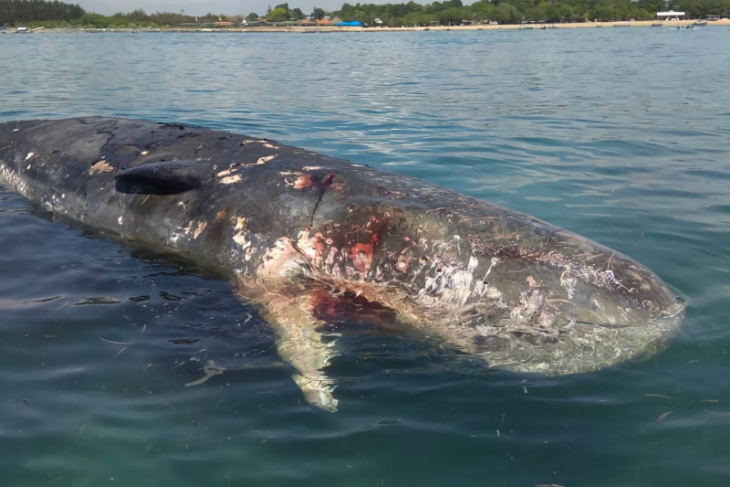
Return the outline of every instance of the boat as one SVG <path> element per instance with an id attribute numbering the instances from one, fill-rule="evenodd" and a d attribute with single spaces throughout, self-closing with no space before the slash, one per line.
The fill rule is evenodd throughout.
<path id="1" fill-rule="evenodd" d="M 663 23 L 659 21 L 658 21 L 651 24 L 651 27 L 662 27 L 663 25 Z"/>
<path id="2" fill-rule="evenodd" d="M 700 21 L 696 22 L 692 25 L 700 27 L 705 26 L 707 25 L 707 21 Z"/>
<path id="3" fill-rule="evenodd" d="M 625 22 L 618 22 L 614 23 L 613 27 L 630 27 L 630 24 L 631 23 L 623 21 Z"/>

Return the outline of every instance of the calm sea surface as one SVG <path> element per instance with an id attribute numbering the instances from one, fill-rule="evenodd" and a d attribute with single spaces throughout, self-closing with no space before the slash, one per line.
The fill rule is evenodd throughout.
<path id="1" fill-rule="evenodd" d="M 351 352 L 334 361 L 329 373 L 339 380 L 340 411 L 334 415 L 307 406 L 273 348 L 273 336 L 254 308 L 232 295 L 229 286 L 59 222 L 0 187 L 0 486 L 7 487 L 393 486 L 566 486 L 647 487 L 730 486 L 730 28 L 709 27 L 682 31 L 666 28 L 290 35 L 83 34 L 0 36 L 0 120 L 106 115 L 186 122 L 267 138 L 426 179 L 458 191 L 517 209 L 577 232 L 634 257 L 658 273 L 690 304 L 684 329 L 668 351 L 647 362 L 576 376 L 525 381 L 521 376 L 457 369 L 429 345 L 394 335 L 355 338 Z M 200 385 L 187 387 L 210 359 L 229 370 Z"/>

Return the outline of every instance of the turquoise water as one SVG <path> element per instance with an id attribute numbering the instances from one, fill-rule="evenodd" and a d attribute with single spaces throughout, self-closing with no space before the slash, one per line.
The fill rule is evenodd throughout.
<path id="1" fill-rule="evenodd" d="M 621 366 L 586 375 L 527 380 L 517 375 L 458 369 L 429 344 L 393 335 L 354 337 L 351 352 L 334 361 L 329 374 L 339 380 L 340 412 L 328 414 L 306 405 L 273 348 L 273 336 L 254 308 L 233 296 L 227 284 L 60 222 L 0 188 L 0 486 L 62 486 L 531 486 L 542 484 L 619 487 L 726 486 L 730 484 L 730 324 L 726 305 L 730 296 L 730 28 L 710 27 L 688 31 L 665 29 L 590 29 L 501 32 L 441 32 L 324 35 L 142 34 L 0 36 L 0 120 L 108 115 L 194 123 L 271 139 L 417 177 L 530 214 L 575 231 L 632 256 L 662 276 L 689 304 L 685 328 L 669 350 L 645 363 Z M 202 376 L 201 367 L 211 359 L 228 370 L 200 385 L 185 387 Z"/>

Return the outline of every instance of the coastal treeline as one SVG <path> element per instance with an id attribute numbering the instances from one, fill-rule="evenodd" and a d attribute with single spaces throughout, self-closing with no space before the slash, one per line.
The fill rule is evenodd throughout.
<path id="1" fill-rule="evenodd" d="M 269 9 L 265 17 L 268 22 L 281 22 L 302 20 L 308 17 L 300 8 L 290 9 L 288 3 L 284 3 L 276 6 L 273 10 Z M 258 20 L 258 16 L 256 13 L 252 13 L 247 16 L 247 20 L 252 21 Z M 322 13 L 322 18 L 325 14 L 323 10 L 315 8 L 315 11 L 320 10 Z M 318 12 L 314 12 L 310 16 L 316 16 Z"/>
<path id="2" fill-rule="evenodd" d="M 74 21 L 82 17 L 87 13 L 78 5 L 67 4 L 57 1 L 31 0 L 0 0 L 0 25 L 12 25 L 34 21 Z"/>
<path id="3" fill-rule="evenodd" d="M 18 26 L 60 28 L 107 28 L 177 26 L 187 23 L 218 21 L 222 16 L 210 13 L 206 15 L 197 17 L 176 13 L 161 13 L 147 14 L 141 9 L 126 13 L 118 13 L 108 16 L 85 11 L 82 7 L 57 1 L 35 0 L 0 0 L 0 26 Z"/>
<path id="4" fill-rule="evenodd" d="M 190 16 L 183 12 L 146 14 L 142 9 L 108 16 L 87 12 L 79 6 L 56 1 L 36 0 L 0 0 L 0 25 L 40 27 L 124 28 L 168 26 L 173 27 L 230 21 L 232 25 L 240 24 L 242 20 L 276 22 L 298 21 L 307 18 L 319 20 L 327 16 L 345 21 L 360 21 L 369 25 L 403 26 L 439 24 L 444 25 L 457 25 L 463 22 L 496 22 L 509 24 L 527 21 L 557 23 L 566 22 L 644 20 L 654 19 L 657 11 L 669 10 L 684 11 L 688 18 L 704 18 L 709 15 L 730 17 L 730 0 L 658 0 L 480 0 L 466 7 L 461 0 L 448 0 L 422 5 L 413 1 L 397 4 L 390 3 L 381 5 L 344 3 L 339 10 L 328 12 L 316 6 L 310 13 L 298 8 L 290 8 L 288 3 L 278 5 L 261 16 L 253 12 L 245 16 L 208 13 L 202 16 Z"/>
<path id="5" fill-rule="evenodd" d="M 655 19 L 657 11 L 664 11 L 672 8 L 677 11 L 684 11 L 688 18 L 697 18 L 711 15 L 728 16 L 730 12 L 730 0 L 675 0 L 668 5 L 664 0 L 495 0 L 481 0 L 468 6 L 463 5 L 462 0 L 448 0 L 424 5 L 420 5 L 413 1 L 407 3 L 378 5 L 372 4 L 353 4 L 345 3 L 341 9 L 330 13 L 346 21 L 358 20 L 372 25 L 377 18 L 385 25 L 427 25 L 434 23 L 445 25 L 459 24 L 465 21 L 495 21 L 501 23 L 516 23 L 524 21 L 545 22 L 553 23 L 566 22 L 644 20 Z"/>

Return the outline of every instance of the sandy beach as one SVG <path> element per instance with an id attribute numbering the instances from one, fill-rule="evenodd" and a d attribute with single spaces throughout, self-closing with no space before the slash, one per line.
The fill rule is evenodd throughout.
<path id="1" fill-rule="evenodd" d="M 524 24 L 449 26 L 389 27 L 339 27 L 329 26 L 306 27 L 302 26 L 294 27 L 276 27 L 272 26 L 250 27 L 204 28 L 182 28 L 178 27 L 149 29 L 144 28 L 134 29 L 34 29 L 32 33 L 86 32 L 91 33 L 116 32 L 133 32 L 137 33 L 162 32 L 243 33 L 257 33 L 270 32 L 285 33 L 362 33 L 430 31 L 461 31 L 484 30 L 533 30 L 589 28 L 606 28 L 657 27 L 657 23 L 664 27 L 690 26 L 705 21 L 691 20 L 680 20 L 678 21 L 632 21 L 541 24 Z M 701 26 L 730 26 L 730 19 L 724 19 L 705 23 Z M 13 29 L 2 32 L 10 34 L 15 33 Z"/>
<path id="2" fill-rule="evenodd" d="M 486 30 L 540 30 L 544 27 L 549 28 L 570 29 L 574 28 L 637 27 L 650 27 L 659 21 L 631 21 L 629 22 L 587 22 L 579 23 L 531 24 L 480 25 L 460 26 L 430 26 L 408 27 L 379 27 L 375 28 L 351 27 L 295 27 L 287 28 L 263 27 L 236 29 L 230 29 L 240 31 L 277 32 L 281 31 L 300 32 L 366 32 L 391 32 L 414 31 L 453 31 Z M 681 20 L 679 21 L 661 21 L 662 26 L 667 27 L 686 26 L 696 24 L 698 20 Z M 716 26 L 721 25 L 730 26 L 730 19 L 723 19 L 718 21 L 706 22 L 706 26 Z M 225 29 L 215 29 L 220 32 Z"/>

